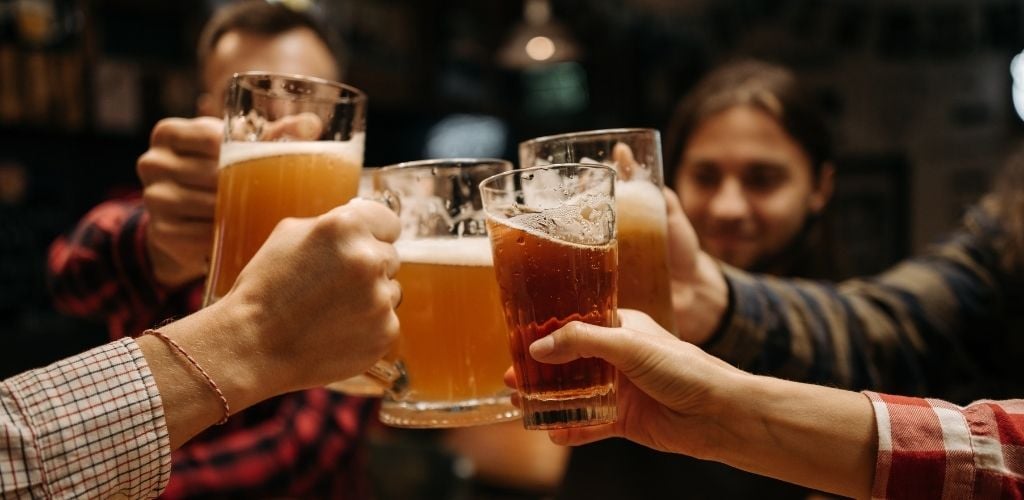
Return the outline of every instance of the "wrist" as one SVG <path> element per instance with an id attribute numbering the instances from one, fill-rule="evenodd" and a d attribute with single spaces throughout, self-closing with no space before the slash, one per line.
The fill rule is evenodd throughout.
<path id="1" fill-rule="evenodd" d="M 729 288 L 722 271 L 717 262 L 703 251 L 697 255 L 695 275 L 692 280 L 673 284 L 674 290 L 677 325 L 679 335 L 682 339 L 695 344 L 702 345 L 709 341 L 722 324 L 729 306 Z"/>
<path id="2" fill-rule="evenodd" d="M 712 440 L 705 456 L 700 458 L 731 464 L 731 454 L 740 449 L 741 454 L 749 441 L 751 426 L 758 424 L 751 417 L 751 407 L 757 407 L 751 399 L 751 391 L 759 390 L 757 383 L 758 377 L 730 366 L 731 370 L 726 370 L 714 376 L 717 382 L 708 393 L 707 401 L 702 405 L 706 419 L 714 428 L 705 435 L 712 436 Z"/>
<path id="3" fill-rule="evenodd" d="M 249 305 L 232 303 L 227 297 L 214 304 L 178 321 L 160 328 L 162 332 L 173 337 L 209 374 L 225 395 L 234 413 L 263 400 L 288 391 L 279 383 L 284 379 L 268 367 L 268 354 L 260 342 L 260 327 L 257 315 Z"/>

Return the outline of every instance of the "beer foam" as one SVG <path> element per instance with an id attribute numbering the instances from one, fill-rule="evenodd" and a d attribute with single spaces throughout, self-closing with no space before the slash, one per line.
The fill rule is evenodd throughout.
<path id="1" fill-rule="evenodd" d="M 551 214 L 547 211 L 543 214 L 532 214 L 518 215 L 510 218 L 494 221 L 511 228 L 525 232 L 535 237 L 562 245 L 587 249 L 601 248 L 610 244 L 610 242 L 598 245 L 584 241 L 575 241 L 557 237 L 547 233 L 544 228 L 551 225 Z"/>
<path id="2" fill-rule="evenodd" d="M 664 225 L 667 218 L 665 201 L 664 196 L 659 187 L 648 181 L 638 180 L 616 181 L 615 190 L 616 205 L 620 221 L 623 217 L 632 219 L 639 215 L 649 218 Z"/>
<path id="3" fill-rule="evenodd" d="M 322 154 L 340 157 L 353 164 L 361 165 L 363 161 L 365 137 L 365 133 L 356 133 L 347 141 L 292 141 L 270 142 L 248 142 L 240 141 L 224 143 L 221 147 L 219 162 L 220 168 L 242 161 L 269 157 L 300 154 Z"/>
<path id="4" fill-rule="evenodd" d="M 442 238 L 400 239 L 394 244 L 402 262 L 443 265 L 481 266 L 487 267 L 492 266 L 492 255 L 489 237 L 466 237 L 464 238 Z"/>

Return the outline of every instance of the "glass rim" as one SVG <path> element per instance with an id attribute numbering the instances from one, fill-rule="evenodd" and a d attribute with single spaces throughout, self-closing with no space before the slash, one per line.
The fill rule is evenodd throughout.
<path id="1" fill-rule="evenodd" d="M 622 134 L 648 133 L 652 132 L 656 134 L 660 132 L 656 128 L 633 127 L 622 127 L 620 128 L 598 129 L 562 133 L 537 137 L 526 140 L 519 143 L 519 147 L 545 142 L 551 142 L 573 137 L 589 137 L 605 135 Z"/>
<path id="2" fill-rule="evenodd" d="M 365 103 L 368 99 L 367 94 L 358 88 L 341 82 L 312 76 L 290 73 L 255 70 L 255 71 L 236 72 L 232 76 L 232 82 L 242 81 L 250 77 L 265 77 L 297 80 L 332 87 L 349 93 L 351 95 L 340 95 L 334 98 L 326 98 L 297 95 L 293 97 L 303 101 L 342 104 L 356 104 Z M 246 85 L 246 89 L 254 93 L 274 98 L 279 98 L 284 96 L 271 94 L 269 91 Z"/>
<path id="3" fill-rule="evenodd" d="M 604 170 L 611 173 L 614 181 L 618 176 L 617 170 L 607 165 L 595 163 L 577 163 L 563 163 L 544 165 L 520 169 L 515 169 L 490 176 L 482 180 L 479 185 L 481 192 L 485 190 L 499 192 L 508 190 L 494 188 L 486 185 L 493 183 L 496 179 L 500 177 L 526 173 L 534 171 L 561 169 L 567 167 Z"/>
<path id="4" fill-rule="evenodd" d="M 381 174 L 390 171 L 395 171 L 405 169 L 428 167 L 438 167 L 440 166 L 458 168 L 456 167 L 471 167 L 485 165 L 494 165 L 499 164 L 506 165 L 514 169 L 514 164 L 510 161 L 498 158 L 480 157 L 456 157 L 454 158 L 445 158 L 416 160 L 403 162 L 377 167 L 377 172 Z"/>

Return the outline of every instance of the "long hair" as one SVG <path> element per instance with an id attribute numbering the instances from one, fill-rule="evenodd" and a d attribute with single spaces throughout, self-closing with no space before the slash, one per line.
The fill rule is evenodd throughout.
<path id="1" fill-rule="evenodd" d="M 751 106 L 772 116 L 807 155 L 815 178 L 825 164 L 833 159 L 832 138 L 826 123 L 808 90 L 801 85 L 793 73 L 784 67 L 757 60 L 744 60 L 721 66 L 700 80 L 691 92 L 678 103 L 668 126 L 665 145 L 665 159 L 672 175 L 665 177 L 672 180 L 682 160 L 682 156 L 692 135 L 708 117 L 736 106 Z"/>
<path id="2" fill-rule="evenodd" d="M 1020 273 L 1024 272 L 1024 149 L 1018 149 L 1008 160 L 1001 171 L 996 177 L 996 181 L 992 192 L 985 200 L 987 206 L 991 208 L 999 219 L 1002 226 L 1002 235 L 1003 239 L 1002 252 L 1003 266 L 1012 272 Z"/>
<path id="3" fill-rule="evenodd" d="M 762 61 L 744 60 L 721 66 L 700 80 L 691 92 L 679 101 L 667 128 L 664 154 L 667 172 L 666 178 L 674 185 L 686 149 L 691 137 L 707 118 L 735 106 L 749 106 L 769 114 L 806 154 L 810 162 L 812 178 L 817 183 L 822 168 L 833 160 L 832 138 L 826 122 L 808 90 L 801 85 L 793 73 L 784 67 Z M 754 266 L 753 271 L 823 279 L 836 279 L 843 276 L 832 233 L 834 215 L 829 203 L 821 214 L 809 214 L 802 229 L 784 251 Z"/>

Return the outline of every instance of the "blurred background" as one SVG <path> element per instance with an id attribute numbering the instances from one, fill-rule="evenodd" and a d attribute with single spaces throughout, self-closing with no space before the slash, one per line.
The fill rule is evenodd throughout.
<path id="1" fill-rule="evenodd" d="M 1014 109 L 1012 59 L 1024 49 L 1024 5 L 1016 0 L 831 0 L 492 0 L 487 2 L 424 0 L 297 0 L 289 3 L 319 10 L 346 45 L 346 80 L 370 94 L 366 158 L 369 167 L 422 158 L 460 155 L 499 156 L 514 160 L 517 142 L 541 134 L 631 125 L 664 129 L 674 104 L 709 67 L 748 55 L 787 65 L 808 83 L 833 123 L 838 152 L 837 235 L 851 274 L 872 273 L 936 239 L 988 185 L 991 176 L 1022 135 L 1021 119 Z M 146 148 L 151 125 L 166 116 L 193 116 L 195 99 L 195 48 L 198 31 L 217 2 L 198 0 L 0 0 L 0 353 L 0 376 L 6 376 L 106 341 L 105 327 L 62 317 L 51 308 L 44 272 L 47 245 L 97 203 L 138 189 L 135 161 Z M 1024 69 L 1016 86 L 1024 91 Z"/>

